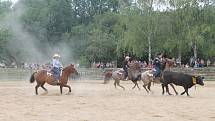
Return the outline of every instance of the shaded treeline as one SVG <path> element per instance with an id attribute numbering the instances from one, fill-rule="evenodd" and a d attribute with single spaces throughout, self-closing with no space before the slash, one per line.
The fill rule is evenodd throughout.
<path id="1" fill-rule="evenodd" d="M 129 0 L 21 0 L 12 7 L 11 1 L 0 1 L 0 58 L 10 62 L 14 61 L 18 62 L 27 61 L 39 61 L 43 62 L 51 57 L 53 52 L 66 53 L 65 59 L 69 61 L 78 62 L 82 65 L 88 66 L 93 62 L 107 62 L 116 60 L 121 61 L 125 53 L 129 53 L 134 56 L 140 59 L 149 60 L 158 52 L 165 52 L 168 56 L 176 58 L 181 58 L 183 63 L 189 62 L 190 57 L 194 56 L 206 59 L 213 58 L 215 55 L 215 5 L 213 1 L 207 0 L 135 0 L 137 1 Z"/>

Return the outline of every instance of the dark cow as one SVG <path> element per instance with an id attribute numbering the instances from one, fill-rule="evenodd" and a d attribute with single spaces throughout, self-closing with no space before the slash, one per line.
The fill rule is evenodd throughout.
<path id="1" fill-rule="evenodd" d="M 193 85 L 198 84 L 203 86 L 204 85 L 203 81 L 204 77 L 199 76 L 195 76 L 182 73 L 176 72 L 165 71 L 163 75 L 162 85 L 163 93 L 164 95 L 164 87 L 166 87 L 166 91 L 167 91 L 169 95 L 170 93 L 169 94 L 168 84 L 174 83 L 173 84 L 180 86 L 183 86 L 185 90 L 185 91 L 180 94 L 183 95 L 186 91 L 187 96 L 189 96 L 188 91 L 188 89 L 192 87 Z"/>

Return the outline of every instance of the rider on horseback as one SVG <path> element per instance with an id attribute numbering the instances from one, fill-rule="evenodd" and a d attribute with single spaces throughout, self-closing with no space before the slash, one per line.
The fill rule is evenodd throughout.
<path id="1" fill-rule="evenodd" d="M 125 75 L 124 79 L 127 79 L 128 75 L 129 62 L 130 58 L 129 56 L 126 56 L 124 61 L 123 62 L 123 69 L 125 73 Z"/>
<path id="2" fill-rule="evenodd" d="M 154 73 L 153 74 L 154 78 L 159 77 L 160 77 L 161 71 L 161 60 L 163 56 L 163 54 L 162 53 L 158 53 L 156 58 L 154 59 L 153 63 L 154 69 Z"/>
<path id="3" fill-rule="evenodd" d="M 52 62 L 52 69 L 51 69 L 54 74 L 54 78 L 56 82 L 59 82 L 60 78 L 61 71 L 63 66 L 62 65 L 59 59 L 60 59 L 60 55 L 58 54 L 54 54 Z"/>

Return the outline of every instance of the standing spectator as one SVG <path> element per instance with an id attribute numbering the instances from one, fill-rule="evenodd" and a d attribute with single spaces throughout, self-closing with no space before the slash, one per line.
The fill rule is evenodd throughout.
<path id="1" fill-rule="evenodd" d="M 146 68 L 147 66 L 147 64 L 145 60 L 143 63 L 143 67 Z"/>
<path id="2" fill-rule="evenodd" d="M 187 63 L 185 66 L 185 68 L 189 68 L 189 64 Z"/>
<path id="3" fill-rule="evenodd" d="M 201 59 L 200 62 L 200 67 L 204 67 L 204 63 L 205 63 L 203 59 Z"/>
<path id="4" fill-rule="evenodd" d="M 210 66 L 211 62 L 208 58 L 207 63 L 207 67 Z"/>
<path id="5" fill-rule="evenodd" d="M 177 58 L 176 61 L 176 66 L 179 66 L 180 68 L 181 64 L 181 58 Z"/>
<path id="6" fill-rule="evenodd" d="M 198 67 L 202 66 L 200 64 L 200 58 L 198 58 L 196 62 L 197 67 Z"/>
<path id="7" fill-rule="evenodd" d="M 96 68 L 100 68 L 100 64 L 101 66 L 100 62 L 96 64 Z"/>

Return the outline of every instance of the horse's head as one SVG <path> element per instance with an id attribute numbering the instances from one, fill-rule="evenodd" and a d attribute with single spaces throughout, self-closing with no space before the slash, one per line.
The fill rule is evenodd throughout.
<path id="1" fill-rule="evenodd" d="M 165 69 L 166 65 L 166 59 L 165 58 L 161 60 L 160 65 L 162 71 Z"/>
<path id="2" fill-rule="evenodd" d="M 72 64 L 63 69 L 63 71 L 67 72 L 65 73 L 72 74 L 79 75 L 78 71 L 76 70 L 74 65 Z"/>
<path id="3" fill-rule="evenodd" d="M 128 70 L 129 74 L 128 72 L 129 79 L 130 78 L 137 80 L 137 77 L 138 79 L 141 74 L 141 64 L 139 62 L 135 62 L 131 64 Z"/>
<path id="4" fill-rule="evenodd" d="M 161 64 L 161 70 L 173 68 L 175 64 L 175 61 L 172 59 L 167 58 L 163 58 Z"/>

